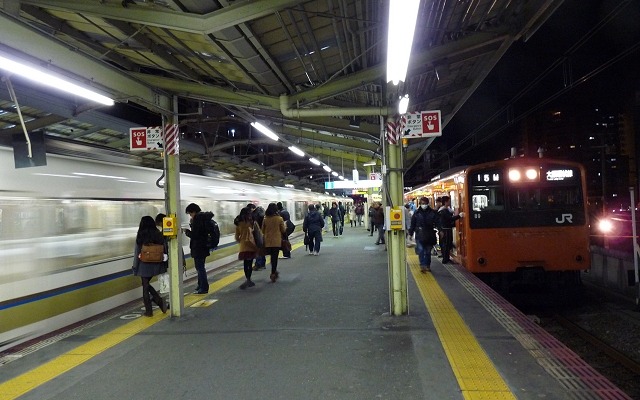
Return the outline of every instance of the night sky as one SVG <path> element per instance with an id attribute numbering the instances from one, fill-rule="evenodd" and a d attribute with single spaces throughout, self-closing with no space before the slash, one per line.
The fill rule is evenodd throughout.
<path id="1" fill-rule="evenodd" d="M 567 0 L 527 43 L 519 41 L 514 44 L 485 80 L 475 93 L 444 129 L 443 136 L 435 141 L 430 148 L 452 151 L 455 165 L 471 164 L 508 157 L 510 147 L 518 144 L 520 128 L 517 123 L 510 125 L 506 123 L 508 118 L 517 120 L 539 109 L 549 109 L 570 103 L 575 106 L 591 108 L 595 105 L 613 110 L 619 110 L 623 104 L 633 101 L 636 91 L 640 90 L 640 0 Z M 473 131 L 479 142 L 488 137 L 482 145 L 472 146 L 468 137 Z"/>

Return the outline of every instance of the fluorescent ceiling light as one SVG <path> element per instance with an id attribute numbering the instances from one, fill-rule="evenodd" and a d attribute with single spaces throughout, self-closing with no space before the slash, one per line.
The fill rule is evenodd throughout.
<path id="1" fill-rule="evenodd" d="M 0 69 L 2 69 L 44 85 L 100 103 L 109 106 L 114 105 L 114 100 L 95 92 L 65 80 L 49 73 L 41 71 L 37 69 L 24 64 L 19 63 L 8 58 L 0 56 Z"/>
<path id="2" fill-rule="evenodd" d="M 373 166 L 377 165 L 377 160 L 375 159 L 373 159 L 369 161 L 364 163 L 363 165 L 366 166 Z"/>
<path id="3" fill-rule="evenodd" d="M 401 114 L 401 115 L 406 113 L 408 109 L 409 101 L 409 97 L 410 96 L 406 95 L 402 97 L 401 96 L 398 106 L 398 113 Z"/>
<path id="4" fill-rule="evenodd" d="M 405 81 L 411 50 L 420 0 L 391 0 L 389 14 L 387 52 L 387 82 L 392 82 L 396 85 L 401 81 Z"/>
<path id="5" fill-rule="evenodd" d="M 332 175 L 336 177 L 340 175 L 335 171 L 334 171 L 330 173 L 332 174 Z"/>
<path id="6" fill-rule="evenodd" d="M 344 177 L 341 175 L 340 175 L 337 177 L 341 180 L 344 180 Z"/>
<path id="7" fill-rule="evenodd" d="M 306 154 L 303 151 L 298 148 L 294 146 L 289 146 L 288 148 L 294 153 L 298 155 L 299 156 L 303 156 Z"/>
<path id="8" fill-rule="evenodd" d="M 309 161 L 316 165 L 321 165 L 321 162 L 318 160 L 314 158 L 310 158 Z"/>
<path id="9" fill-rule="evenodd" d="M 332 171 L 330 167 L 327 165 L 323 165 L 323 167 L 322 167 L 325 171 L 330 172 Z"/>
<path id="10" fill-rule="evenodd" d="M 275 133 L 265 126 L 258 122 L 252 122 L 251 125 L 256 129 L 266 136 L 275 141 L 279 141 L 279 138 Z"/>

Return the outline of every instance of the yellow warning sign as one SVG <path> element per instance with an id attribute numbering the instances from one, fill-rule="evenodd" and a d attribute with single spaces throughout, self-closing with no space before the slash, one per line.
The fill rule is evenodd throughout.
<path id="1" fill-rule="evenodd" d="M 396 207 L 390 209 L 389 220 L 390 220 L 390 224 L 389 229 L 394 230 L 400 230 L 404 227 L 402 226 L 403 222 L 402 219 L 403 213 L 402 208 Z"/>

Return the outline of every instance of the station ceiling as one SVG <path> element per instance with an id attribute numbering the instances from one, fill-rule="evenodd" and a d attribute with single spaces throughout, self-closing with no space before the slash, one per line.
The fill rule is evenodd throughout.
<path id="1" fill-rule="evenodd" d="M 31 84 L 16 77 L 8 76 L 29 132 L 43 131 L 49 151 L 160 168 L 162 161 L 158 152 L 129 152 L 129 127 L 162 125 L 164 116 L 177 108 L 181 135 L 180 159 L 186 171 L 209 173 L 242 181 L 322 189 L 327 173 L 287 149 L 292 144 L 349 178 L 354 167 L 364 174 L 363 163 L 382 156 L 381 120 L 396 109 L 398 96 L 410 94 L 409 111 L 441 110 L 445 127 L 515 40 L 527 40 L 561 4 L 563 0 L 421 0 L 407 80 L 396 87 L 386 83 L 388 0 L 244 0 L 93 0 L 0 0 L 0 54 L 22 59 L 92 87 L 117 101 L 114 107 L 101 106 Z M 5 78 L 0 86 L 0 142 L 6 143 L 23 130 Z M 424 153 L 433 139 L 412 139 L 403 154 L 404 171 L 420 167 Z M 284 140 L 273 142 L 248 125 L 255 120 L 268 126 Z"/>

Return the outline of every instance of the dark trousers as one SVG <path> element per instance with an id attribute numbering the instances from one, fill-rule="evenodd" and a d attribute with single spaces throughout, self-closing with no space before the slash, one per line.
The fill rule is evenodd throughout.
<path id="1" fill-rule="evenodd" d="M 378 238 L 376 242 L 376 244 L 380 244 L 378 243 L 384 244 L 385 242 L 385 235 L 384 224 L 377 224 L 375 225 L 378 230 Z"/>
<path id="2" fill-rule="evenodd" d="M 444 264 L 450 260 L 450 252 L 452 247 L 453 237 L 452 229 L 442 229 L 441 243 L 442 261 Z"/>
<path id="3" fill-rule="evenodd" d="M 143 293 L 143 301 L 145 309 L 145 313 L 152 314 L 152 300 L 160 307 L 162 300 L 160 296 L 153 286 L 149 283 L 152 277 L 141 277 Z"/>
<path id="4" fill-rule="evenodd" d="M 270 255 L 271 265 L 271 273 L 277 273 L 278 255 L 281 249 L 278 247 L 267 247 L 266 250 L 268 255 Z"/>
<path id="5" fill-rule="evenodd" d="M 244 273 L 247 280 L 250 281 L 251 279 L 253 269 L 252 268 L 253 259 L 244 259 L 243 262 Z"/>
<path id="6" fill-rule="evenodd" d="M 322 232 L 323 231 L 319 230 L 312 233 L 307 232 L 308 240 L 308 248 L 309 252 L 319 252 L 320 248 L 320 245 L 322 237 Z"/>
<path id="7" fill-rule="evenodd" d="M 197 272 L 198 278 L 198 283 L 197 285 L 198 291 L 208 292 L 209 286 L 206 269 L 205 268 L 205 263 L 206 257 L 194 257 L 194 265 Z"/>
<path id="8" fill-rule="evenodd" d="M 334 236 L 338 236 L 340 225 L 340 221 L 336 219 L 334 220 L 332 220 L 332 224 L 333 234 Z"/>

